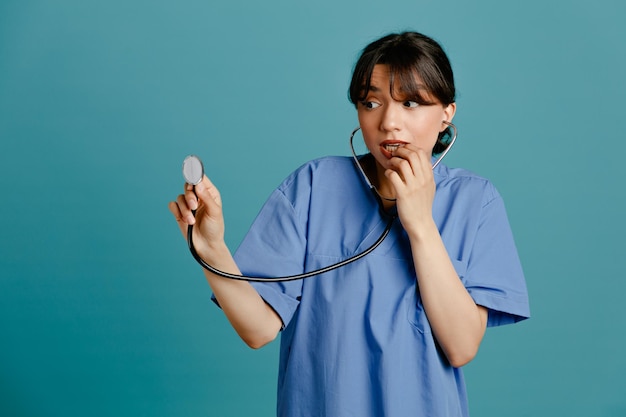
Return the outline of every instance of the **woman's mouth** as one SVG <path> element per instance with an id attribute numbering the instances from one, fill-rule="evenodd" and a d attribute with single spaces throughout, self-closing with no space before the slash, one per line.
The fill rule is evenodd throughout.
<path id="1" fill-rule="evenodd" d="M 405 145 L 407 143 L 396 141 L 385 141 L 380 144 L 381 153 L 388 159 L 392 158 L 393 154 L 401 147 Z"/>
<path id="2" fill-rule="evenodd" d="M 391 153 L 392 153 L 398 149 L 401 145 L 402 144 L 385 144 L 387 145 L 383 145 L 384 149 Z"/>

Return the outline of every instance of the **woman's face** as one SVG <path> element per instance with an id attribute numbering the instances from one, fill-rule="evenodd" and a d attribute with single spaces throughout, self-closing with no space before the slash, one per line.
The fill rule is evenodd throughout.
<path id="1" fill-rule="evenodd" d="M 388 66 L 379 64 L 374 67 L 371 78 L 370 89 L 365 99 L 357 105 L 357 109 L 359 122 L 365 143 L 380 168 L 388 169 L 393 150 L 406 144 L 412 144 L 430 154 L 438 138 L 439 133 L 448 128 L 444 121 L 452 122 L 456 107 L 454 103 L 445 107 L 432 97 L 428 99 L 436 104 L 428 105 L 421 105 L 408 99 L 403 98 L 399 91 L 394 91 L 393 97 L 390 90 L 390 80 Z"/>

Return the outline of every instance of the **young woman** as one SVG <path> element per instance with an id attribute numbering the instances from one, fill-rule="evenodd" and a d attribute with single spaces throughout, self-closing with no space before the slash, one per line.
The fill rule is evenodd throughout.
<path id="1" fill-rule="evenodd" d="M 468 416 L 468 406 L 461 367 L 475 357 L 487 326 L 512 323 L 530 317 L 525 281 L 501 197 L 489 181 L 467 171 L 432 165 L 436 155 L 444 150 L 456 109 L 453 73 L 446 54 L 435 41 L 417 32 L 388 35 L 365 47 L 355 67 L 349 92 L 357 111 L 360 128 L 369 152 L 358 161 L 379 195 L 371 193 L 353 159 L 346 157 L 325 157 L 307 163 L 289 176 L 270 196 L 233 258 L 224 241 L 224 225 L 219 192 L 206 176 L 193 192 L 191 185 L 169 206 L 184 235 L 189 224 L 195 225 L 193 238 L 198 252 L 209 264 L 230 273 L 272 277 L 296 274 L 320 268 L 349 257 L 370 246 L 384 229 L 387 215 L 398 216 L 389 235 L 375 251 L 356 262 L 314 278 L 296 281 L 251 283 L 226 279 L 204 271 L 218 303 L 242 339 L 254 349 L 265 345 L 281 333 L 277 412 L 279 416 Z"/>

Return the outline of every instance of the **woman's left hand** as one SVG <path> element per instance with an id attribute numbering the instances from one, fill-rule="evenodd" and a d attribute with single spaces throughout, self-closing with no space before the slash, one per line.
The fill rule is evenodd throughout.
<path id="1" fill-rule="evenodd" d="M 432 207 L 436 188 L 431 163 L 431 154 L 413 145 L 407 144 L 394 151 L 393 156 L 389 161 L 392 167 L 386 170 L 385 175 L 395 189 L 396 203 L 399 217 L 405 230 L 409 233 L 417 231 L 425 225 L 432 224 Z"/>

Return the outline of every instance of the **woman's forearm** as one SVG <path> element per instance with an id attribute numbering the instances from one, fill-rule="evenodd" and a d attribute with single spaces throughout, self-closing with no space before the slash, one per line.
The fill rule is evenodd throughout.
<path id="1" fill-rule="evenodd" d="M 207 270 L 203 270 L 208 282 L 219 304 L 232 326 L 245 343 L 252 348 L 259 348 L 275 339 L 282 326 L 282 321 L 276 312 L 263 300 L 255 289 L 251 286 L 249 282 L 230 279 L 219 276 Z M 234 274 L 241 274 L 229 250 L 225 244 L 219 249 L 212 249 L 209 263 L 217 269 Z"/>
<path id="2" fill-rule="evenodd" d="M 434 335 L 442 348 L 452 366 L 459 367 L 464 365 L 473 359 L 477 352 L 485 332 L 487 317 L 487 310 L 483 307 L 477 306 L 459 278 L 450 259 L 434 222 L 413 233 L 409 234 L 419 290 L 423 305 Z"/>

